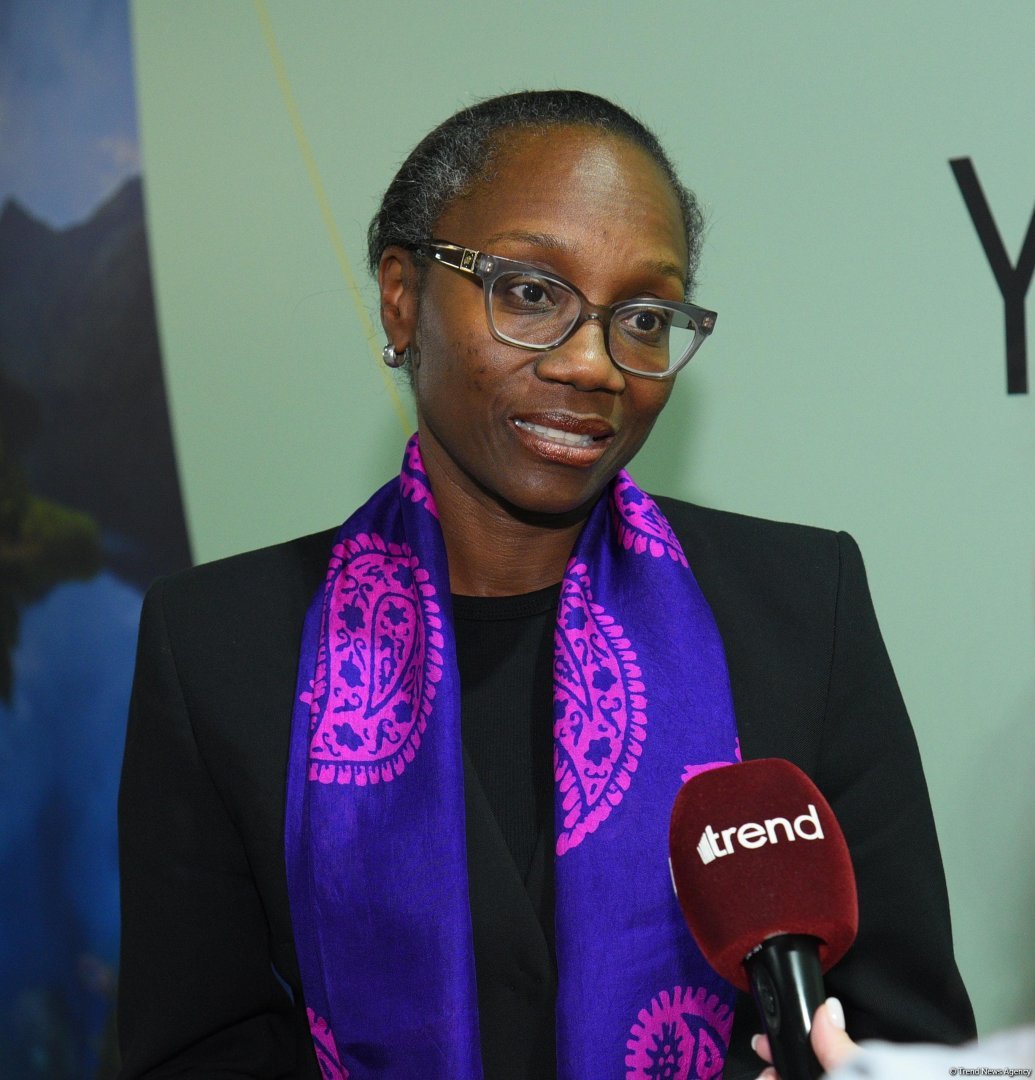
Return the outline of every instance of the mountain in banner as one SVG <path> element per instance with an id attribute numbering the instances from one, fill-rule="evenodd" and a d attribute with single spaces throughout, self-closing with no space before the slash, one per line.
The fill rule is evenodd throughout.
<path id="1" fill-rule="evenodd" d="M 84 222 L 58 230 L 39 220 L 12 198 L 0 210 L 0 434 L 35 497 L 93 520 L 100 532 L 104 564 L 140 587 L 159 575 L 190 564 L 190 556 L 166 402 L 148 254 L 141 180 L 135 177 L 124 184 Z"/>

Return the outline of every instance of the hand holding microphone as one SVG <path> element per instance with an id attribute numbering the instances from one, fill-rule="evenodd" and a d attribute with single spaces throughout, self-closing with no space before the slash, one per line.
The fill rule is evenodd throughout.
<path id="1" fill-rule="evenodd" d="M 767 758 L 710 770 L 688 780 L 675 799 L 670 828 L 670 846 L 673 880 L 683 913 L 703 955 L 719 974 L 738 987 L 752 992 L 765 1026 L 774 1063 L 783 1080 L 814 1080 L 824 1072 L 808 1042 L 814 1013 L 826 998 L 821 975 L 841 958 L 854 940 L 858 922 L 854 875 L 844 837 L 829 805 L 809 778 L 788 761 Z"/>
<path id="2" fill-rule="evenodd" d="M 842 1005 L 837 998 L 831 997 L 814 1013 L 809 1040 L 812 1048 L 819 1062 L 825 1069 L 824 1077 L 846 1064 L 861 1051 L 861 1047 L 846 1034 Z M 757 1055 L 771 1065 L 772 1057 L 767 1036 L 759 1034 L 753 1037 L 751 1045 Z M 780 1080 L 774 1067 L 763 1068 L 756 1080 Z"/>

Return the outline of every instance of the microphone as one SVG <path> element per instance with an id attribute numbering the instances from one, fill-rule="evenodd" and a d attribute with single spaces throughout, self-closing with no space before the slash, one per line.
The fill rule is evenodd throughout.
<path id="1" fill-rule="evenodd" d="M 670 826 L 670 859 L 674 888 L 687 923 L 705 959 L 726 981 L 752 993 L 768 1036 L 775 1066 L 783 1080 L 814 1080 L 824 1073 L 812 1051 L 809 1038 L 814 1012 L 825 999 L 822 975 L 846 953 L 857 933 L 858 911 L 854 876 L 846 842 L 832 810 L 812 781 L 792 763 L 776 758 L 750 761 L 701 771 L 684 784 L 675 799 Z"/>

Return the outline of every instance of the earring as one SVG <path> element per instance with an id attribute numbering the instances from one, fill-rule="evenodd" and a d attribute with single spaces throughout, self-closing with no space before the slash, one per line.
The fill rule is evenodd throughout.
<path id="1" fill-rule="evenodd" d="M 384 346 L 382 354 L 383 361 L 387 367 L 395 369 L 401 367 L 406 362 L 408 349 L 401 353 L 397 352 L 393 344 L 390 342 Z"/>
<path id="2" fill-rule="evenodd" d="M 382 355 L 385 365 L 394 369 L 402 368 L 408 365 L 415 371 L 420 365 L 420 353 L 416 347 L 407 346 L 401 354 L 396 350 L 393 344 L 389 342 L 383 348 Z"/>

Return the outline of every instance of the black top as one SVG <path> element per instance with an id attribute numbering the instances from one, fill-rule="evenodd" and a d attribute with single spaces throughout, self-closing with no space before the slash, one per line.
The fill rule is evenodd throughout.
<path id="1" fill-rule="evenodd" d="M 554 891 L 552 850 L 554 833 L 552 759 L 553 755 L 553 673 L 554 631 L 560 584 L 528 594 L 504 597 L 453 596 L 454 629 L 461 686 L 461 726 L 463 743 L 471 767 L 466 770 L 465 784 L 483 792 L 539 923 L 552 964 L 555 968 Z M 482 965 L 477 968 L 480 1021 L 480 1037 L 482 1061 L 486 1080 L 529 1075 L 539 1080 L 552 1080 L 556 1075 L 555 993 L 552 982 L 544 985 L 518 1009 L 499 1010 L 495 1002 L 495 979 Z M 522 1055 L 514 1055 L 515 1043 L 522 1046 Z"/>
<path id="2" fill-rule="evenodd" d="M 318 1078 L 294 948 L 284 861 L 285 781 L 300 632 L 307 605 L 325 575 L 333 533 L 327 532 L 197 568 L 155 585 L 144 604 L 119 806 L 123 933 L 119 1023 L 125 1076 Z M 810 775 L 830 803 L 846 835 L 856 874 L 861 919 L 856 944 L 826 978 L 827 989 L 841 998 L 854 1038 L 959 1042 L 974 1034 L 973 1016 L 953 956 L 947 897 L 927 791 L 912 731 L 876 623 L 858 550 L 846 534 L 770 522 L 659 499 L 716 618 L 727 658 L 743 758 L 784 757 Z M 471 912 L 483 1039 L 489 1060 L 503 1063 L 486 1080 L 538 1080 L 546 1074 L 529 1047 L 543 1044 L 542 1017 L 551 1012 L 557 970 L 531 896 L 550 848 L 537 841 L 527 882 L 518 871 L 469 753 L 465 766 L 465 803 Z M 725 1079 L 755 1078 L 761 1067 L 747 1044 L 754 1025 L 751 1000 L 740 998 Z"/>
<path id="3" fill-rule="evenodd" d="M 527 880 L 539 834 L 553 835 L 552 733 L 553 653 L 554 629 L 560 584 L 528 594 L 502 597 L 453 596 L 454 631 L 461 686 L 461 737 L 519 873 Z"/>

